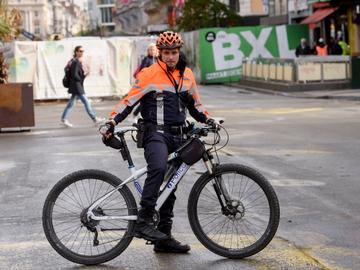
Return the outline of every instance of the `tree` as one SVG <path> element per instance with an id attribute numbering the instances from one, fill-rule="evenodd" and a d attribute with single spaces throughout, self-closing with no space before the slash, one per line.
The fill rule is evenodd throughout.
<path id="1" fill-rule="evenodd" d="M 190 31 L 195 30 L 200 28 L 217 27 L 230 27 L 242 24 L 241 23 L 241 17 L 237 13 L 232 10 L 226 5 L 215 0 L 193 0 L 185 2 L 185 6 L 183 12 L 183 16 L 179 19 L 178 24 L 179 30 L 186 31 Z"/>
<path id="2" fill-rule="evenodd" d="M 7 4 L 5 0 L 0 0 L 0 46 L 2 42 L 8 42 L 15 38 L 19 33 L 19 27 L 21 24 L 21 16 L 19 11 L 15 9 L 9 11 L 7 8 Z M 3 55 L 2 51 L 0 51 L 0 84 L 7 83 L 8 73 L 8 65 L 6 64 L 6 60 Z"/>
<path id="3" fill-rule="evenodd" d="M 7 5 L 6 0 L 0 0 L 0 40 L 3 42 L 8 42 L 15 38 L 19 33 L 19 28 L 21 24 L 21 15 L 19 11 L 13 8 L 10 12 Z"/>

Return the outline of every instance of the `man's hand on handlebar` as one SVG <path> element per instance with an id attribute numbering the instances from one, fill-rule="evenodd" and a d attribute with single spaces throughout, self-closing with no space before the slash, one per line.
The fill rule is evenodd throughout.
<path id="1" fill-rule="evenodd" d="M 104 137 L 108 139 L 109 138 L 113 135 L 116 124 L 117 123 L 113 120 L 109 120 L 109 121 L 105 123 L 105 125 L 100 126 L 99 131 Z"/>
<path id="2" fill-rule="evenodd" d="M 216 120 L 212 118 L 208 118 L 206 121 L 206 124 L 210 126 L 215 129 L 218 129 L 219 128 L 219 124 L 220 125 L 224 122 L 223 120 L 217 121 Z"/>

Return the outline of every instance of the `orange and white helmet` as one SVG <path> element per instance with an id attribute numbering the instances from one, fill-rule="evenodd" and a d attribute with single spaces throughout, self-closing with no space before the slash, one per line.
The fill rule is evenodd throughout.
<path id="1" fill-rule="evenodd" d="M 181 37 L 178 33 L 170 31 L 166 31 L 166 32 L 161 33 L 156 42 L 156 45 L 159 50 L 162 49 L 173 49 L 182 47 L 184 43 Z"/>

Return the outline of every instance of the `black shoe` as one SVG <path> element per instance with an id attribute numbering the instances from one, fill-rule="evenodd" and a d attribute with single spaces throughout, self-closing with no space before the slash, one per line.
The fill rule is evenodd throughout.
<path id="1" fill-rule="evenodd" d="M 138 238 L 142 238 L 149 241 L 158 241 L 167 239 L 168 237 L 167 235 L 155 229 L 155 225 L 153 224 L 154 223 L 141 221 L 142 222 L 138 222 L 135 226 L 135 231 L 134 236 Z"/>
<path id="2" fill-rule="evenodd" d="M 154 251 L 160 253 L 187 253 L 189 250 L 190 252 L 190 246 L 186 244 L 182 244 L 178 241 L 171 237 L 165 240 L 154 242 Z"/>

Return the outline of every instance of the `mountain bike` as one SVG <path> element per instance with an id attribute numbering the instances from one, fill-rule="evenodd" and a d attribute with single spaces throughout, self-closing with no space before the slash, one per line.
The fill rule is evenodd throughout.
<path id="1" fill-rule="evenodd" d="M 280 212 L 279 204 L 275 191 L 265 177 L 253 168 L 238 164 L 220 164 L 218 152 L 229 142 L 229 136 L 222 124 L 194 126 L 186 134 L 185 143 L 168 157 L 168 168 L 157 201 L 154 218 L 155 224 L 159 222 L 158 211 L 169 195 L 177 186 L 192 165 L 201 160 L 205 163 L 206 170 L 195 182 L 189 195 L 187 209 L 190 226 L 198 240 L 209 250 L 223 257 L 238 259 L 254 255 L 266 247 L 274 236 L 278 228 Z M 127 185 L 133 181 L 137 193 L 141 196 L 142 188 L 139 179 L 147 173 L 146 167 L 137 170 L 126 142 L 125 134 L 138 131 L 135 126 L 116 128 L 114 134 L 119 142 L 117 146 L 123 158 L 129 165 L 130 176 L 124 181 L 112 174 L 99 170 L 82 170 L 71 173 L 60 180 L 50 191 L 45 201 L 42 218 L 44 232 L 51 246 L 63 257 L 73 262 L 86 265 L 94 265 L 106 262 L 118 256 L 128 247 L 134 236 L 134 228 L 137 217 L 138 208 L 135 198 Z M 221 136 L 225 132 L 227 138 L 224 144 L 220 146 Z"/>

